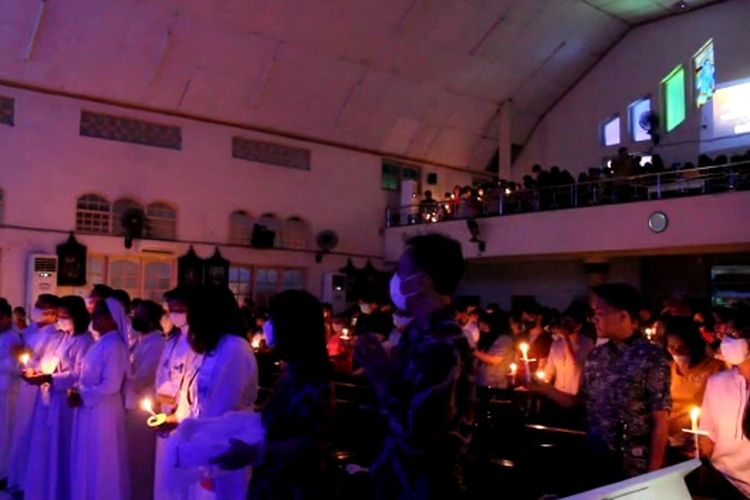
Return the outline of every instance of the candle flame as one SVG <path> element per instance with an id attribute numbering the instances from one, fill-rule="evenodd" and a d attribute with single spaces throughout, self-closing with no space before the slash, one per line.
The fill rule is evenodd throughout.
<path id="1" fill-rule="evenodd" d="M 519 345 L 519 348 L 522 354 L 523 358 L 524 361 L 528 361 L 528 358 L 529 344 L 525 342 Z"/>
<path id="2" fill-rule="evenodd" d="M 141 406 L 142 409 L 152 415 L 155 415 L 155 413 L 152 406 L 152 401 L 148 398 L 147 398 L 142 401 Z"/>
<path id="3" fill-rule="evenodd" d="M 511 363 L 510 366 L 510 370 L 512 375 L 515 375 L 517 372 L 518 367 L 516 363 Z"/>
<path id="4" fill-rule="evenodd" d="M 538 370 L 535 375 L 536 375 L 537 378 L 541 380 L 544 380 L 545 376 L 545 372 L 542 370 Z"/>
<path id="5" fill-rule="evenodd" d="M 697 421 L 701 414 L 701 408 L 696 406 L 697 407 L 693 407 L 690 411 L 690 415 L 692 421 Z"/>
<path id="6" fill-rule="evenodd" d="M 30 359 L 30 355 L 28 353 L 24 353 L 19 356 L 19 360 L 21 364 L 26 365 L 29 363 Z"/>

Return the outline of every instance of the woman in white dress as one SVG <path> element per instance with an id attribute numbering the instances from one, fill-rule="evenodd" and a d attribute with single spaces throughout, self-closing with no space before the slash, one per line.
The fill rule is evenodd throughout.
<path id="1" fill-rule="evenodd" d="M 58 313 L 57 326 L 60 338 L 48 343 L 41 360 L 42 374 L 24 378 L 29 384 L 41 386 L 33 412 L 29 448 L 29 464 L 26 469 L 24 495 L 25 500 L 48 499 L 66 500 L 70 498 L 70 463 L 73 410 L 67 405 L 66 396 L 68 390 L 79 381 L 84 356 L 93 343 L 93 339 L 88 330 L 90 318 L 84 300 L 77 296 L 62 297 Z"/>
<path id="2" fill-rule="evenodd" d="M 11 453 L 9 459 L 8 484 L 9 489 L 17 491 L 23 489 L 28 457 L 32 415 L 39 388 L 33 385 L 23 383 L 19 387 L 12 432 Z M 48 342 L 59 338 L 56 325 L 59 300 L 57 296 L 49 294 L 41 294 L 37 299 L 31 313 L 32 324 L 21 333 L 26 351 L 30 355 L 30 360 L 25 368 L 30 374 L 41 369 L 40 361 Z"/>
<path id="3" fill-rule="evenodd" d="M 189 314 L 190 331 L 189 338 L 192 350 L 196 353 L 189 365 L 181 388 L 177 412 L 169 418 L 169 424 L 174 425 L 187 418 L 197 419 L 219 417 L 229 412 L 252 411 L 257 397 L 258 379 L 257 363 L 251 347 L 245 337 L 239 307 L 232 293 L 226 288 L 207 286 L 201 289 Z M 248 489 L 250 468 L 246 467 L 235 472 L 225 473 L 193 485 L 189 489 L 189 498 L 214 498 L 218 500 L 245 500 Z"/>
<path id="4" fill-rule="evenodd" d="M 132 498 L 140 500 L 148 500 L 153 497 L 156 444 L 156 436 L 145 424 L 146 416 L 139 404 L 145 399 L 153 400 L 155 393 L 154 382 L 159 362 L 165 343 L 164 335 L 160 328 L 160 321 L 164 313 L 162 306 L 152 301 L 142 301 L 135 307 L 132 326 L 135 337 L 130 357 L 130 367 L 126 384 L 126 428 L 129 447 L 130 490 Z"/>
<path id="5" fill-rule="evenodd" d="M 97 303 L 93 308 L 91 332 L 96 340 L 84 357 L 79 383 L 76 390 L 69 392 L 68 403 L 75 407 L 73 429 L 71 463 L 71 498 L 78 500 L 128 500 L 129 479 L 125 431 L 125 420 L 123 400 L 123 388 L 128 368 L 128 353 L 126 343 L 126 315 L 121 303 L 111 298 Z"/>
<path id="6" fill-rule="evenodd" d="M 22 340 L 13 323 L 13 316 L 11 307 L 5 299 L 0 298 L 0 482 L 6 482 L 8 471 L 8 461 L 11 446 L 12 426 L 20 379 L 20 374 L 17 356 L 20 349 L 23 345 Z"/>

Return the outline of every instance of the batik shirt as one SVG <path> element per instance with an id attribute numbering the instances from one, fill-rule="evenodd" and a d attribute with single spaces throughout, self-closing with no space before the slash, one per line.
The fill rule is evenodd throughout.
<path id="1" fill-rule="evenodd" d="M 473 357 L 468 341 L 448 311 L 440 310 L 432 316 L 426 329 L 418 320 L 412 323 L 393 352 L 394 366 L 388 391 L 381 402 L 388 421 L 388 430 L 383 451 L 374 467 L 377 481 L 381 481 L 381 496 L 389 498 L 429 498 L 456 497 L 452 492 L 459 492 L 462 486 L 461 457 L 468 445 L 473 418 L 474 398 Z"/>
<path id="2" fill-rule="evenodd" d="M 594 453 L 609 456 L 621 463 L 625 476 L 630 477 L 647 472 L 653 423 L 652 412 L 671 410 L 670 385 L 670 364 L 663 350 L 636 335 L 621 343 L 609 342 L 595 348 L 586 361 L 580 394 L 586 404 L 588 441 Z"/>

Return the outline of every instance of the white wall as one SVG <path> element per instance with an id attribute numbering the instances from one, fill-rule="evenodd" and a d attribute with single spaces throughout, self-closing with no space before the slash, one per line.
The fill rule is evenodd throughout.
<path id="1" fill-rule="evenodd" d="M 660 107 L 660 82 L 678 64 L 685 65 L 687 81 L 687 120 L 670 133 L 662 134 L 661 144 L 656 150 L 668 165 L 674 162 L 696 161 L 699 154 L 699 143 L 702 121 L 701 112 L 695 107 L 692 89 L 692 57 L 710 37 L 714 39 L 717 83 L 750 77 L 750 59 L 747 54 L 748 27 L 750 23 L 750 4 L 745 0 L 733 0 L 635 28 L 586 76 L 550 111 L 530 138 L 513 168 L 513 178 L 521 178 L 535 162 L 545 166 L 558 165 L 577 173 L 594 166 L 602 166 L 602 157 L 615 155 L 618 145 L 608 148 L 601 145 L 599 131 L 600 124 L 616 112 L 621 116 L 621 135 L 624 145 L 634 152 L 646 152 L 650 146 L 649 141 L 633 144 L 629 136 L 627 108 L 632 101 L 651 95 L 653 108 L 659 110 L 664 126 L 664 115 Z M 750 134 L 745 139 L 745 150 L 750 144 Z"/>
<path id="2" fill-rule="evenodd" d="M 382 267 L 384 213 L 388 194 L 380 188 L 381 158 L 373 155 L 281 139 L 247 131 L 21 90 L 0 87 L 0 95 L 15 98 L 15 127 L 0 125 L 0 187 L 4 192 L 4 228 L 0 224 L 0 294 L 17 304 L 23 296 L 26 255 L 32 252 L 53 252 L 75 226 L 76 198 L 86 192 L 100 193 L 112 202 L 119 197 L 132 197 L 144 204 L 163 199 L 176 206 L 178 213 L 177 239 L 183 243 L 144 242 L 142 246 L 166 250 L 177 256 L 184 254 L 190 241 L 227 243 L 229 214 L 241 208 L 256 216 L 269 211 L 282 218 L 299 215 L 311 223 L 314 234 L 324 229 L 335 229 L 341 238 L 337 252 L 373 257 L 377 267 Z M 84 137 L 78 135 L 81 109 L 181 126 L 183 149 L 178 151 Z M 237 135 L 312 149 L 311 171 L 303 171 L 248 162 L 231 158 L 231 137 Z M 344 266 L 347 256 L 330 256 L 317 266 L 313 254 L 287 251 L 265 251 L 226 246 L 221 252 L 234 263 L 303 267 L 308 269 L 308 289 L 319 293 L 321 273 Z M 135 255 L 139 249 L 124 250 L 121 237 L 77 236 L 93 254 Z M 437 171 L 440 181 L 470 183 L 471 174 L 423 166 L 423 174 Z M 211 256 L 213 245 L 196 246 L 202 257 Z M 62 231 L 49 233 L 21 230 L 18 226 Z M 354 265 L 363 266 L 367 257 L 356 257 Z"/>

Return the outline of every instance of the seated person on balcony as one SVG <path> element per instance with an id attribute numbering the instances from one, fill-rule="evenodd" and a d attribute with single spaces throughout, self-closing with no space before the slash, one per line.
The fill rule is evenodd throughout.
<path id="1" fill-rule="evenodd" d="M 428 222 L 432 221 L 433 216 L 437 215 L 438 209 L 438 205 L 437 201 L 433 199 L 432 193 L 429 189 L 424 192 L 424 199 L 420 201 L 419 206 L 419 211 L 422 217 L 422 222 Z"/>

